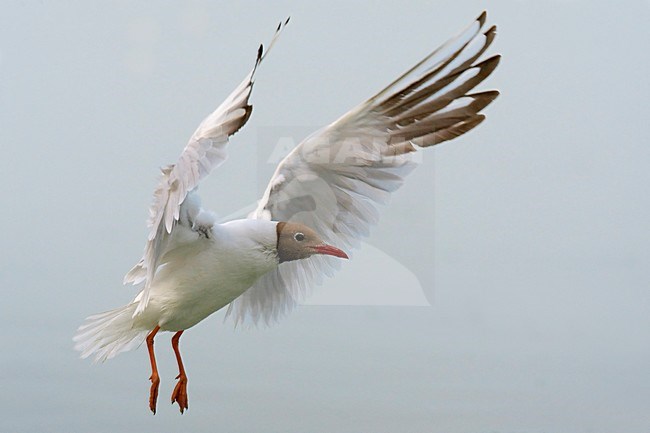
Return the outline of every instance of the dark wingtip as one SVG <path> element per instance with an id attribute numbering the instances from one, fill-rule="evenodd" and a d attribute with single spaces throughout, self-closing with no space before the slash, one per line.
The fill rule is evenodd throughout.
<path id="1" fill-rule="evenodd" d="M 258 49 L 257 57 L 257 61 L 260 61 L 263 54 L 263 44 L 260 44 L 259 48 Z"/>
<path id="2" fill-rule="evenodd" d="M 490 104 L 499 96 L 499 92 L 496 90 L 491 90 L 470 94 L 465 95 L 474 99 L 474 100 L 471 104 L 472 109 L 477 113 L 482 110 Z"/>
<path id="3" fill-rule="evenodd" d="M 466 96 L 474 98 L 484 98 L 488 99 L 493 100 L 501 94 L 498 90 L 486 90 L 488 91 L 483 91 L 474 93 L 470 93 L 466 94 Z"/>
<path id="4" fill-rule="evenodd" d="M 496 54 L 486 59 L 475 65 L 473 66 L 475 67 L 484 68 L 488 69 L 490 74 L 498 65 L 501 59 L 501 55 L 500 54 Z"/>
<path id="5" fill-rule="evenodd" d="M 290 16 L 285 19 L 287 20 L 281 21 L 280 22 L 276 30 L 276 32 L 281 30 L 280 29 L 284 26 L 286 26 L 289 22 L 291 17 Z"/>
<path id="6" fill-rule="evenodd" d="M 480 24 L 482 27 L 484 23 L 485 23 L 487 15 L 487 11 L 485 9 L 477 18 L 477 20 Z"/>

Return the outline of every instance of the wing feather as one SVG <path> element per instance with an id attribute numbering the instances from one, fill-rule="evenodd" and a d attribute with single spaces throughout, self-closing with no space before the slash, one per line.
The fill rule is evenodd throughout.
<path id="1" fill-rule="evenodd" d="M 391 194 L 403 184 L 405 178 L 418 164 L 411 154 L 423 147 L 428 147 L 454 138 L 467 132 L 482 122 L 485 117 L 479 112 L 498 96 L 498 91 L 468 93 L 492 73 L 499 61 L 499 55 L 479 61 L 496 36 L 495 25 L 482 32 L 486 17 L 485 12 L 457 36 L 448 41 L 375 95 L 328 126 L 318 131 L 299 144 L 279 165 L 258 207 L 249 217 L 254 218 L 301 222 L 313 228 L 328 242 L 341 248 L 355 248 L 379 219 L 379 206 L 388 202 Z M 326 256 L 314 256 L 309 259 L 281 264 L 278 269 L 267 274 L 229 306 L 227 317 L 232 317 L 236 323 L 270 322 L 276 320 L 305 298 L 311 288 L 326 276 L 331 276 L 341 264 L 339 260 Z"/>
<path id="2" fill-rule="evenodd" d="M 162 169 L 162 176 L 155 191 L 148 221 L 149 233 L 143 257 L 125 276 L 124 283 L 138 284 L 144 281 L 144 289 L 134 316 L 140 314 L 148 304 L 150 285 L 173 236 L 173 232 L 186 213 L 186 221 L 193 221 L 201 210 L 198 199 L 190 205 L 186 205 L 187 200 L 203 178 L 226 160 L 228 139 L 243 127 L 250 117 L 252 110 L 249 100 L 253 87 L 255 74 L 259 65 L 268 53 L 287 23 L 288 20 L 280 23 L 266 52 L 260 45 L 254 66 L 251 71 L 219 107 L 202 121 L 191 137 L 176 163 Z"/>

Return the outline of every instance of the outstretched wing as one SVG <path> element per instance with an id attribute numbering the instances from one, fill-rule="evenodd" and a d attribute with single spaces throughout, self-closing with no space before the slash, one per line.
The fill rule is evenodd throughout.
<path id="1" fill-rule="evenodd" d="M 198 200 L 186 200 L 202 179 L 227 159 L 226 148 L 230 137 L 243 127 L 251 115 L 252 107 L 249 103 L 257 68 L 273 46 L 279 35 L 289 20 L 284 22 L 279 24 L 275 34 L 265 53 L 261 45 L 253 69 L 240 84 L 215 111 L 203 120 L 190 139 L 176 163 L 162 169 L 162 176 L 155 191 L 148 224 L 150 230 L 143 257 L 125 276 L 124 283 L 138 284 L 145 281 L 144 289 L 134 316 L 142 312 L 149 302 L 149 287 L 172 236 L 174 229 L 186 214 L 188 221 L 199 215 L 200 207 Z"/>
<path id="2" fill-rule="evenodd" d="M 485 119 L 479 112 L 498 96 L 498 91 L 470 92 L 493 71 L 499 62 L 499 55 L 478 61 L 495 37 L 496 26 L 483 31 L 486 15 L 484 11 L 466 30 L 434 51 L 380 92 L 333 123 L 318 131 L 299 144 L 278 166 L 257 209 L 251 214 L 250 218 L 301 222 L 315 229 L 326 242 L 345 249 L 355 248 L 379 217 L 377 206 L 388 202 L 391 193 L 400 187 L 404 179 L 416 165 L 412 152 L 452 139 L 469 131 Z M 266 275 L 230 305 L 228 312 L 238 324 L 249 319 L 255 322 L 261 319 L 267 322 L 276 319 L 304 298 L 308 289 L 333 273 L 340 262 L 327 256 L 314 256 L 307 260 L 285 263 L 276 270 Z"/>

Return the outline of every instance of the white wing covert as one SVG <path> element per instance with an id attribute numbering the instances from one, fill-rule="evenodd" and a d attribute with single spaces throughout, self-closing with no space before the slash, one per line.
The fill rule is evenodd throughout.
<path id="1" fill-rule="evenodd" d="M 499 61 L 499 55 L 477 62 L 496 36 L 495 25 L 482 32 L 486 17 L 484 11 L 469 27 L 434 51 L 384 89 L 334 122 L 305 139 L 279 164 L 257 208 L 248 218 L 301 222 L 316 230 L 326 242 L 343 249 L 356 248 L 379 218 L 378 205 L 388 203 L 391 193 L 400 187 L 406 177 L 417 165 L 411 152 L 452 139 L 469 131 L 485 119 L 479 112 L 498 96 L 498 91 L 468 93 L 492 73 Z M 232 316 L 236 324 L 248 321 L 256 323 L 261 319 L 267 323 L 276 320 L 303 299 L 311 287 L 321 283 L 323 275 L 330 277 L 340 264 L 339 260 L 326 256 L 314 256 L 309 259 L 281 264 L 277 269 L 264 276 L 252 287 L 230 304 L 226 318 Z"/>
<path id="2" fill-rule="evenodd" d="M 198 195 L 194 193 L 200 181 L 227 159 L 226 148 L 230 137 L 243 127 L 251 115 L 252 107 L 249 103 L 257 68 L 275 43 L 279 35 L 289 20 L 280 23 L 266 52 L 260 44 L 254 67 L 246 77 L 216 110 L 203 120 L 191 137 L 176 163 L 162 169 L 162 176 L 155 191 L 148 221 L 149 233 L 143 257 L 125 276 L 124 283 L 138 284 L 144 281 L 144 288 L 134 315 L 140 314 L 148 304 L 150 285 L 173 236 L 173 232 L 178 225 L 187 225 L 188 229 L 195 231 L 205 230 L 205 224 L 201 224 L 201 220 L 208 224 L 214 221 L 209 214 L 201 209 Z"/>

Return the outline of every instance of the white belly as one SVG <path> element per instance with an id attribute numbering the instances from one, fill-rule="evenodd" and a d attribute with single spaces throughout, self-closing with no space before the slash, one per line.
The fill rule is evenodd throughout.
<path id="1" fill-rule="evenodd" d="M 277 257 L 255 251 L 245 250 L 241 251 L 223 250 L 211 243 L 211 248 L 206 248 L 199 252 L 193 251 L 189 254 L 180 254 L 160 269 L 157 273 L 151 288 L 151 296 L 148 306 L 136 320 L 136 325 L 150 329 L 158 325 L 163 331 L 176 331 L 188 329 L 218 310 L 227 305 L 249 288 L 263 275 L 276 267 L 278 263 Z"/>

